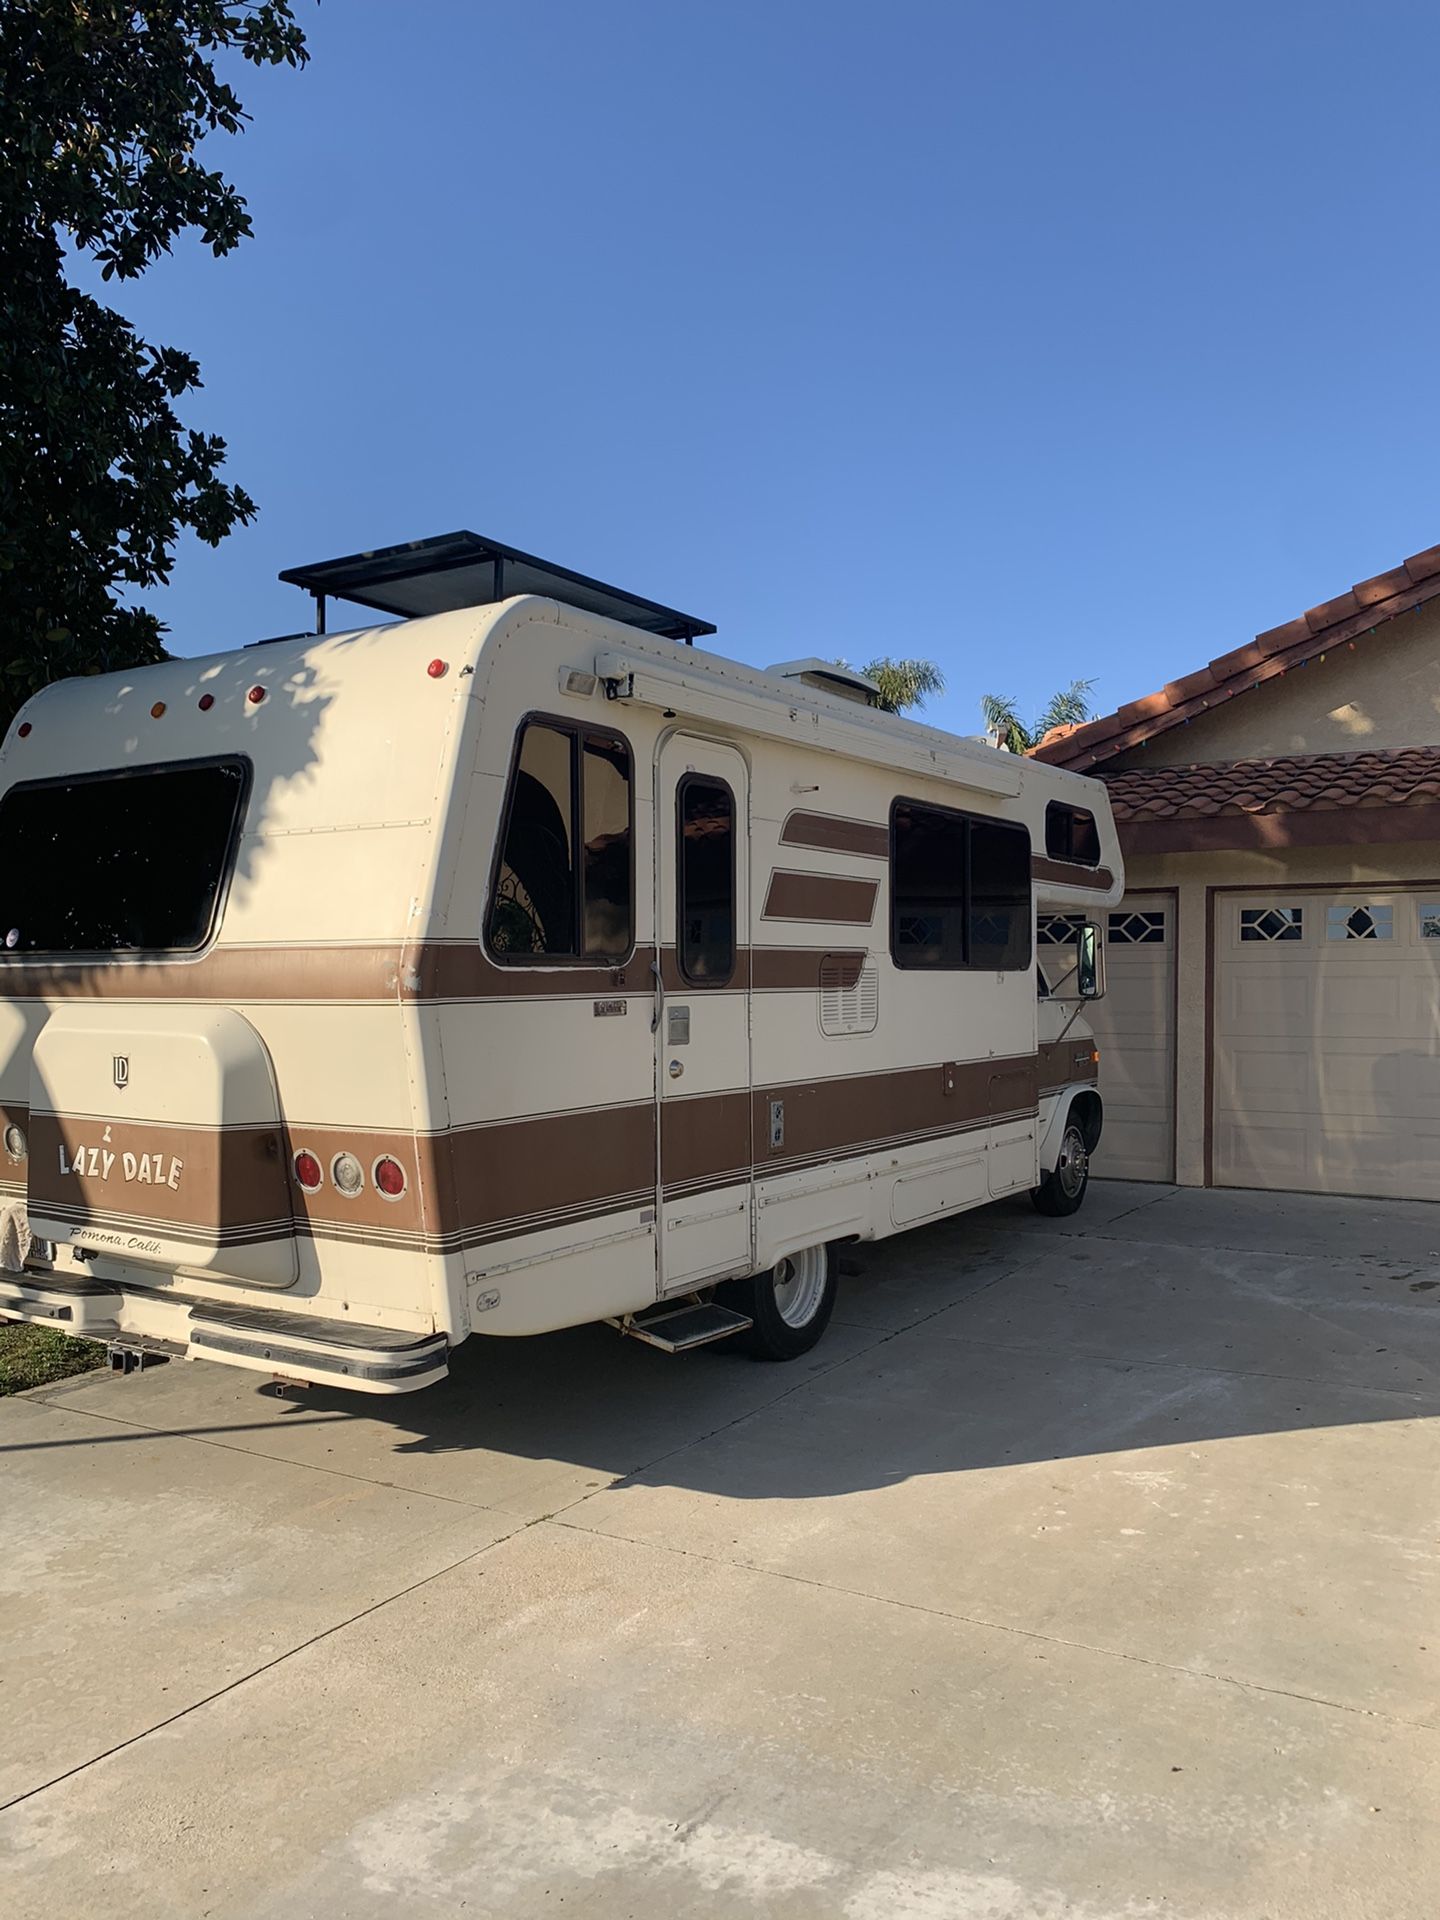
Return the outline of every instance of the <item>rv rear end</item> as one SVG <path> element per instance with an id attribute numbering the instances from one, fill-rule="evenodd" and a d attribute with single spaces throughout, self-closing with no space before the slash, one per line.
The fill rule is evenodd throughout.
<path id="1" fill-rule="evenodd" d="M 436 1147 L 421 1027 L 423 944 L 480 645 L 497 612 L 489 608 L 332 638 L 306 636 L 203 659 L 53 685 L 26 704 L 0 751 L 0 1100 L 1 1314 L 108 1341 L 119 1359 L 182 1353 L 380 1392 L 418 1388 L 442 1374 L 455 1327 L 443 1250 L 431 1228 L 446 1170 Z"/>

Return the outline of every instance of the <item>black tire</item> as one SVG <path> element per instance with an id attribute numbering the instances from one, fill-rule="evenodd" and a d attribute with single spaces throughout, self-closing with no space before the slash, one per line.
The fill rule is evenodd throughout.
<path id="1" fill-rule="evenodd" d="M 821 1245 L 781 1260 L 774 1268 L 748 1278 L 727 1283 L 718 1291 L 723 1304 L 751 1316 L 753 1327 L 736 1336 L 735 1344 L 757 1358 L 778 1361 L 795 1359 L 812 1349 L 822 1336 L 832 1316 L 838 1292 L 837 1264 L 833 1247 Z"/>
<path id="2" fill-rule="evenodd" d="M 1072 1107 L 1068 1116 L 1056 1166 L 1032 1192 L 1032 1202 L 1038 1212 L 1049 1217 L 1064 1217 L 1074 1214 L 1083 1203 L 1089 1182 L 1089 1152 L 1082 1128 Z"/>

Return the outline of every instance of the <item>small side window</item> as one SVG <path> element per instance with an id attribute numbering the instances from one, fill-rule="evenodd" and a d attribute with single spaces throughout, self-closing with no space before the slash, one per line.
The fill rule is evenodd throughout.
<path id="1" fill-rule="evenodd" d="M 724 986 L 733 975 L 735 958 L 735 800 L 729 785 L 718 779 L 688 774 L 680 784 L 677 797 L 677 900 L 678 922 L 677 956 L 681 976 L 696 986 Z"/>
<path id="2" fill-rule="evenodd" d="M 553 722 L 530 721 L 522 729 L 508 794 L 501 848 L 486 926 L 487 945 L 497 959 L 515 964 L 534 959 L 620 961 L 633 946 L 633 914 L 631 762 L 627 744 L 614 736 L 581 732 Z"/>
<path id="3" fill-rule="evenodd" d="M 1047 804 L 1045 824 L 1047 857 L 1054 860 L 1097 867 L 1100 860 L 1100 843 L 1098 829 L 1092 812 L 1065 803 L 1053 801 Z"/>

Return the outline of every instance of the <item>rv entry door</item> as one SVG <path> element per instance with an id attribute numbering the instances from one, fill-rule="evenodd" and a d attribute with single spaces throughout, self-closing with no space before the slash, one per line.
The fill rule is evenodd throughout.
<path id="1" fill-rule="evenodd" d="M 751 1270 L 752 1244 L 748 768 L 737 750 L 678 732 L 663 739 L 657 754 L 655 811 L 657 983 L 655 1032 L 658 1138 L 659 1289 L 664 1294 Z"/>

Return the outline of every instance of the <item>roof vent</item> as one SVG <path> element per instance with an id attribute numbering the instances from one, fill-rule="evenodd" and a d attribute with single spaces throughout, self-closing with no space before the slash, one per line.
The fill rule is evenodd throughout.
<path id="1" fill-rule="evenodd" d="M 876 708 L 880 702 L 880 689 L 873 681 L 841 663 L 811 657 L 772 665 L 765 671 L 782 679 L 797 680 L 812 689 L 860 704 Z"/>

